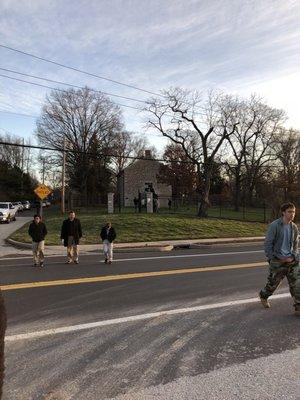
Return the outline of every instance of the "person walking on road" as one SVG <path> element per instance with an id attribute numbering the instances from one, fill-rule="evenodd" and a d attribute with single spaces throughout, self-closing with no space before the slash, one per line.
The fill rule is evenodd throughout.
<path id="1" fill-rule="evenodd" d="M 76 218 L 74 211 L 70 211 L 68 219 L 64 220 L 62 225 L 61 232 L 61 239 L 64 246 L 67 247 L 67 255 L 68 259 L 66 263 L 69 264 L 73 262 L 78 265 L 79 261 L 79 250 L 78 248 L 79 242 L 82 237 L 82 230 L 80 220 Z"/>
<path id="2" fill-rule="evenodd" d="M 271 308 L 268 299 L 274 292 L 284 278 L 287 278 L 291 295 L 294 301 L 295 314 L 300 316 L 300 273 L 298 248 L 299 234 L 297 226 L 293 221 L 295 216 L 296 209 L 294 203 L 286 203 L 281 206 L 282 217 L 272 222 L 269 226 L 266 234 L 265 243 L 265 253 L 269 263 L 269 272 L 265 287 L 260 291 L 259 295 L 262 305 L 266 308 Z"/>
<path id="3" fill-rule="evenodd" d="M 32 247 L 34 263 L 34 267 L 43 267 L 44 265 L 44 249 L 45 237 L 47 234 L 47 230 L 45 225 L 41 220 L 41 216 L 35 213 L 34 218 L 34 219 L 31 223 L 28 230 L 28 233 L 32 239 Z"/>
<path id="4" fill-rule="evenodd" d="M 115 230 L 112 226 L 111 222 L 107 222 L 107 224 L 103 227 L 102 227 L 100 235 L 103 242 L 103 250 L 105 258 L 105 263 L 107 263 L 111 264 L 113 260 L 113 242 L 116 238 L 116 234 Z"/>

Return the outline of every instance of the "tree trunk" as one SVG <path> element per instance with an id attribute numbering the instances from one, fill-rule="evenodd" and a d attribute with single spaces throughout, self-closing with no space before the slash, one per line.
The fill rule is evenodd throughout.
<path id="1" fill-rule="evenodd" d="M 240 172 L 237 171 L 236 173 L 235 186 L 234 203 L 235 207 L 235 211 L 239 211 L 240 207 L 241 189 L 241 179 Z"/>
<path id="2" fill-rule="evenodd" d="M 208 215 L 207 211 L 210 205 L 209 199 L 210 189 L 211 183 L 212 169 L 209 165 L 204 168 L 204 170 L 201 181 L 201 176 L 199 176 L 199 181 L 202 183 L 200 187 L 200 199 L 197 217 L 206 218 Z"/>

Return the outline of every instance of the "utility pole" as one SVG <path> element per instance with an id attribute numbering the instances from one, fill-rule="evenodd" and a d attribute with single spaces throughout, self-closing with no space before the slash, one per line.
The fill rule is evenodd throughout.
<path id="1" fill-rule="evenodd" d="M 21 196 L 23 196 L 24 182 L 23 184 L 24 178 L 24 139 L 23 137 L 22 144 L 23 142 L 22 151 L 21 168 Z"/>
<path id="2" fill-rule="evenodd" d="M 44 185 L 45 175 L 45 159 L 43 156 L 42 161 L 42 182 Z"/>
<path id="3" fill-rule="evenodd" d="M 65 178 L 66 160 L 66 139 L 64 136 L 63 147 L 63 155 L 62 174 L 62 182 L 61 201 L 61 211 L 63 215 L 65 212 Z"/>

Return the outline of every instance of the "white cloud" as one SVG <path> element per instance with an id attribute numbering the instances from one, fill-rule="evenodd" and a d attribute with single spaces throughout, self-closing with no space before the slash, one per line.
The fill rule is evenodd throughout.
<path id="1" fill-rule="evenodd" d="M 257 92 L 265 96 L 272 105 L 285 108 L 291 118 L 290 123 L 299 124 L 296 109 L 296 87 L 299 93 L 300 41 L 300 2 L 295 0 L 227 0 L 163 0 L 133 0 L 129 1 L 115 0 L 76 0 L 55 0 L 44 2 L 37 0 L 2 0 L 0 6 L 0 31 L 1 43 L 76 67 L 157 92 L 170 86 L 180 86 L 199 89 L 212 86 L 247 95 L 252 92 Z M 144 99 L 146 94 L 83 75 L 29 58 L 0 48 L 0 66 L 68 82 Z M 29 113 L 37 113 L 46 90 L 22 83 L 12 82 L 0 77 L 1 99 L 14 106 L 16 110 Z M 142 125 L 139 114 L 126 111 L 125 117 L 128 129 L 139 130 Z"/>

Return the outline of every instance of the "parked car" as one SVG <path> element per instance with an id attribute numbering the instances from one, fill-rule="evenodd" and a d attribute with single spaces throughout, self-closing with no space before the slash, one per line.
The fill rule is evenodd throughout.
<path id="1" fill-rule="evenodd" d="M 17 211 L 15 212 L 21 212 L 23 211 L 23 207 L 21 203 L 20 205 L 20 202 L 12 202 L 12 204 L 16 209 Z"/>
<path id="2" fill-rule="evenodd" d="M 3 222 L 9 223 L 16 220 L 17 207 L 14 207 L 12 203 L 10 202 L 1 202 L 0 205 L 0 221 Z"/>
<path id="3" fill-rule="evenodd" d="M 30 210 L 31 208 L 31 203 L 28 201 L 23 201 L 22 203 L 24 210 Z"/>

